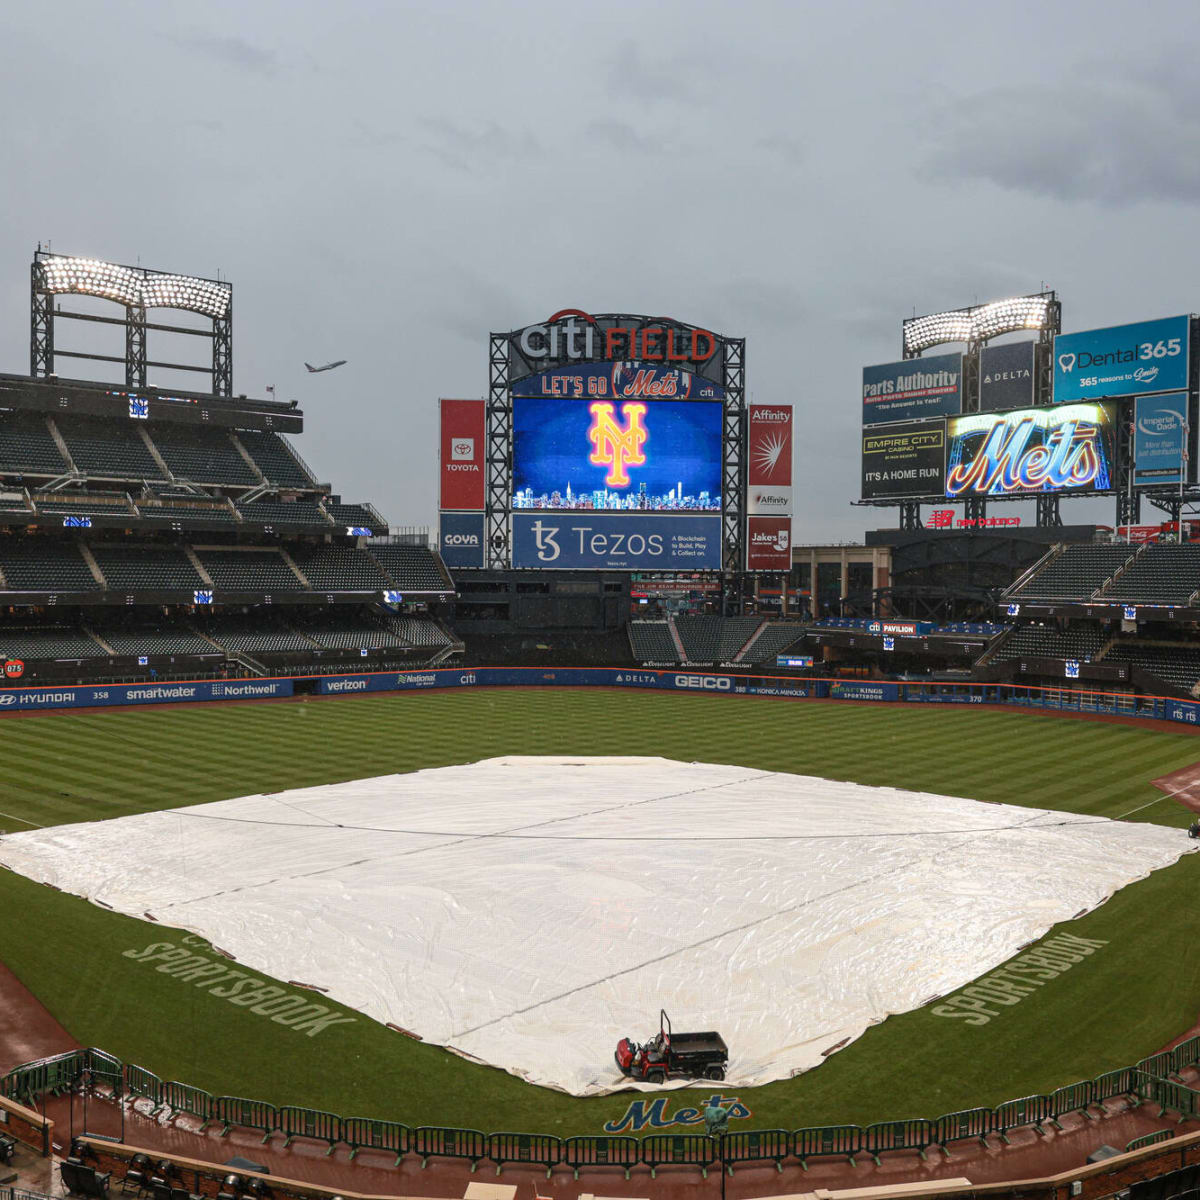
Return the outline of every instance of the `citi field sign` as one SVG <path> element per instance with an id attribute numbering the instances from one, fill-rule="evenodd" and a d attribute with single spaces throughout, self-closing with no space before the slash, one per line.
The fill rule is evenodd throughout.
<path id="1" fill-rule="evenodd" d="M 670 318 L 622 314 L 592 314 L 571 307 L 552 314 L 545 322 L 527 326 L 504 335 L 508 339 L 510 379 L 514 381 L 557 366 L 594 361 L 629 361 L 681 368 L 714 382 L 723 383 L 725 340 L 710 330 L 685 324 Z"/>

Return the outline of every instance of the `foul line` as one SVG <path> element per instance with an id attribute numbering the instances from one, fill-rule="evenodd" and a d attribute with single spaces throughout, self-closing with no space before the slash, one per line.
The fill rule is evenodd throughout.
<path id="1" fill-rule="evenodd" d="M 46 827 L 11 814 L 0 812 L 0 817 L 3 817 L 20 822 L 23 824 L 28 825 L 34 828 L 46 828 Z"/>

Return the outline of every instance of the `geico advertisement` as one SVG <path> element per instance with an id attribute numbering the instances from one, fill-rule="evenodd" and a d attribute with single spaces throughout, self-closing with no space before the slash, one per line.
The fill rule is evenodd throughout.
<path id="1" fill-rule="evenodd" d="M 1061 491 L 1105 491 L 1111 489 L 1114 437 L 1114 417 L 1112 404 L 1078 404 L 997 414 L 975 414 L 949 418 L 947 425 L 947 460 L 945 490 L 947 497 L 978 496 L 1012 496 Z"/>
<path id="2" fill-rule="evenodd" d="M 684 569 L 717 570 L 721 568 L 721 518 L 717 516 L 662 516 L 586 511 L 550 511 L 512 514 L 514 567 L 662 570 Z"/>

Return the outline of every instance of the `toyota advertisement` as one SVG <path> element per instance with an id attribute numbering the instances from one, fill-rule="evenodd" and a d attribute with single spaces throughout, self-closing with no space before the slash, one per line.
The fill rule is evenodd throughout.
<path id="1" fill-rule="evenodd" d="M 634 570 L 638 571 L 683 570 L 717 570 L 721 569 L 722 517 L 715 516 L 583 511 L 516 512 L 512 513 L 513 566 L 519 568 Z"/>
<path id="2" fill-rule="evenodd" d="M 944 420 L 927 422 L 910 422 L 864 430 L 862 434 L 862 499 L 901 498 L 928 495 L 942 495 L 944 486 L 946 429 Z"/>
<path id="3" fill-rule="evenodd" d="M 485 457 L 486 435 L 486 408 L 484 400 L 463 400 L 441 399 L 440 407 L 440 509 L 481 511 L 485 508 L 486 485 Z"/>
<path id="4" fill-rule="evenodd" d="M 862 368 L 862 424 L 866 425 L 936 417 L 960 413 L 962 405 L 963 356 L 959 352 L 910 359 Z"/>
<path id="5" fill-rule="evenodd" d="M 1133 454 L 1134 461 L 1133 480 L 1134 486 L 1175 485 L 1187 481 L 1188 461 L 1187 445 L 1188 433 L 1188 395 L 1185 391 L 1157 396 L 1137 397 L 1134 408 Z"/>
<path id="6" fill-rule="evenodd" d="M 1115 436 L 1115 404 L 1065 405 L 1003 413 L 978 413 L 949 418 L 947 425 L 946 497 L 953 498 L 997 496 L 1018 497 L 1050 492 L 1100 493 L 1112 489 Z"/>
<path id="7" fill-rule="evenodd" d="M 1189 316 L 1181 316 L 1061 335 L 1055 338 L 1053 353 L 1053 399 L 1056 403 L 1183 390 L 1189 387 Z"/>

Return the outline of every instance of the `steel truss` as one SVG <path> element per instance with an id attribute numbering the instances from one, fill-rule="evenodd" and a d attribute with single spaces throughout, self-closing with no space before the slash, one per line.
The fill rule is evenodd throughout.
<path id="1" fill-rule="evenodd" d="M 486 523 L 486 560 L 490 569 L 506 569 L 510 562 L 509 540 L 512 462 L 512 403 L 509 387 L 509 334 L 491 333 L 489 337 L 489 388 L 487 406 L 486 460 L 487 464 Z"/>

